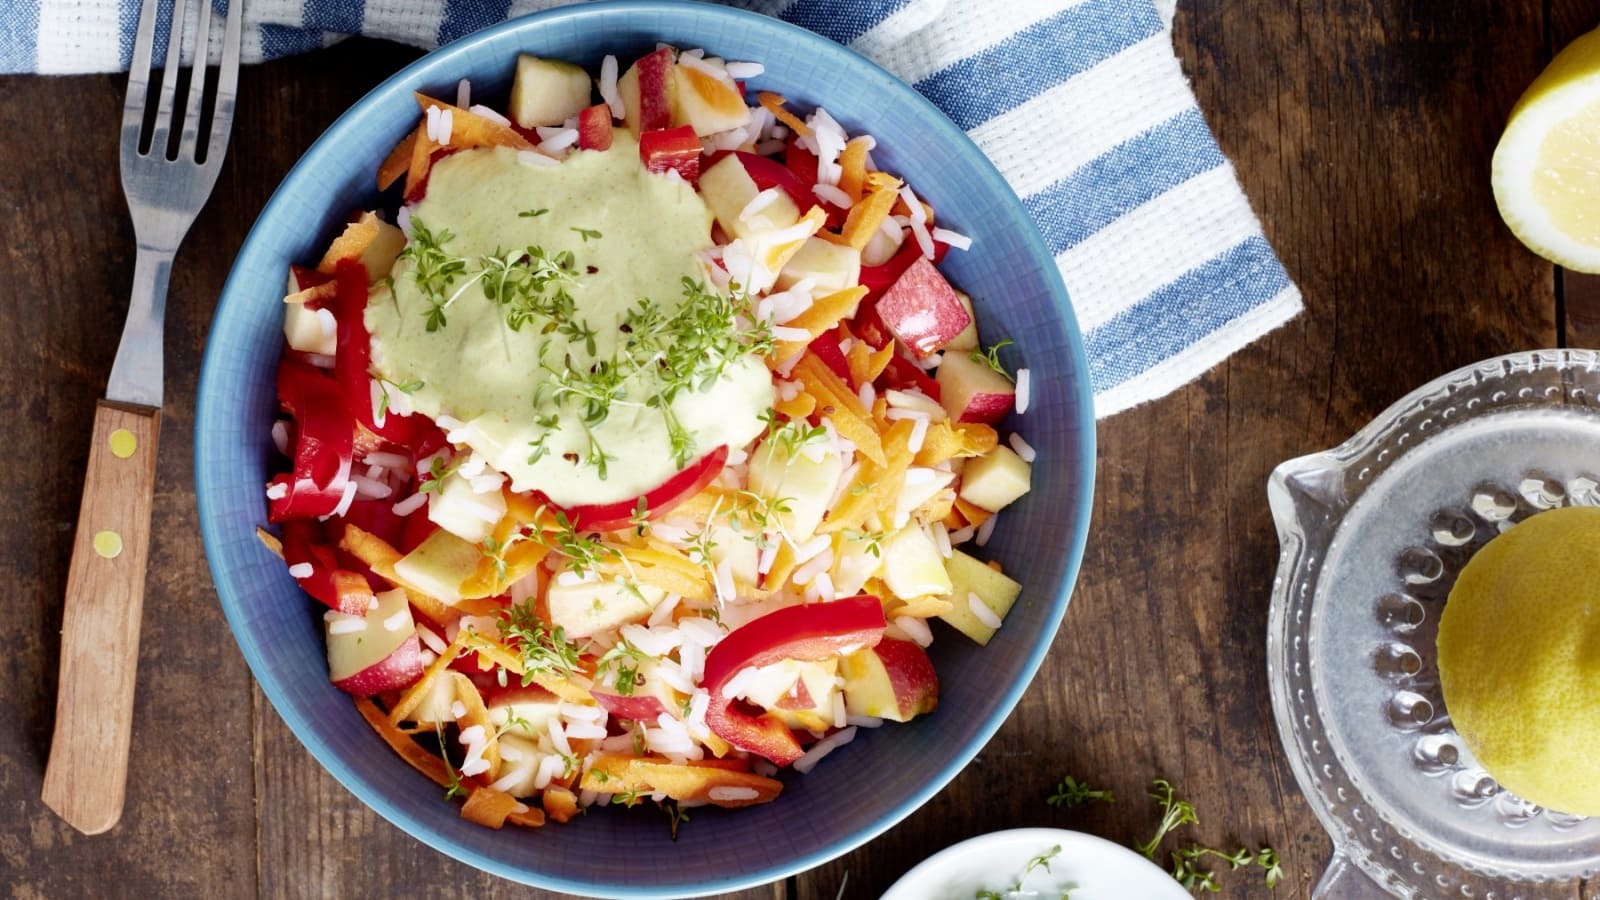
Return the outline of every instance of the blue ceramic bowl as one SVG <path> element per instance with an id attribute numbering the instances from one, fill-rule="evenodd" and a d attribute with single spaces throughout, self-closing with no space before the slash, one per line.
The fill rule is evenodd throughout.
<path id="1" fill-rule="evenodd" d="M 557 891 L 643 898 L 726 892 L 769 882 L 823 863 L 879 835 L 925 802 L 969 763 L 1012 710 L 1052 642 L 1078 569 L 1089 521 L 1094 452 L 1092 399 L 1078 328 L 1053 262 L 1022 206 L 984 155 L 934 107 L 894 77 L 832 42 L 777 20 L 713 5 L 661 2 L 578 4 L 489 28 L 428 55 L 386 81 L 335 123 L 288 175 L 249 234 L 220 300 L 204 360 L 196 428 L 196 480 L 203 537 L 221 603 L 246 661 L 272 704 L 305 746 L 341 783 L 395 825 L 433 848 L 500 876 Z M 944 270 L 978 300 L 980 328 L 988 340 L 1015 339 L 1002 358 L 1033 373 L 1032 407 L 1017 425 L 1038 451 L 1033 492 L 1004 516 L 987 551 L 1027 587 L 993 643 L 982 649 L 941 625 L 932 653 L 943 683 L 939 711 L 910 724 L 866 732 L 805 777 L 789 777 L 777 802 L 739 812 L 700 808 L 672 842 L 665 818 L 647 811 L 602 809 L 569 825 L 493 831 L 464 822 L 440 790 L 406 765 L 360 720 L 348 697 L 329 685 L 319 614 L 253 532 L 266 518 L 263 490 L 273 452 L 269 431 L 276 409 L 272 379 L 281 349 L 281 293 L 288 264 L 318 259 L 349 209 L 374 203 L 373 173 L 384 155 L 416 122 L 415 88 L 450 96 L 459 78 L 470 78 L 477 98 L 504 98 L 519 51 L 597 67 L 606 52 L 626 59 L 648 52 L 658 40 L 766 65 L 753 87 L 783 92 L 801 108 L 822 104 L 848 128 L 874 134 L 879 166 L 907 177 L 950 227 L 975 237 L 971 251 L 951 253 Z"/>

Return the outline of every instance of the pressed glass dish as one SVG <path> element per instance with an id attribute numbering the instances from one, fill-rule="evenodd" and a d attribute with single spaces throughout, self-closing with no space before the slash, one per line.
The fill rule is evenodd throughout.
<path id="1" fill-rule="evenodd" d="M 1334 898 L 1381 896 L 1508 898 L 1573 897 L 1573 882 L 1600 874 L 1600 821 L 1541 808 L 1506 791 L 1477 763 L 1454 730 L 1439 687 L 1435 644 L 1440 613 L 1462 565 L 1494 535 L 1538 511 L 1566 505 L 1600 505 L 1600 354 L 1585 350 L 1545 350 L 1498 357 L 1447 374 L 1403 398 L 1339 448 L 1282 463 L 1271 476 L 1267 491 L 1282 548 L 1269 619 L 1268 666 L 1275 718 L 1298 782 L 1334 842 L 1334 858 L 1312 896 Z"/>
<path id="2" fill-rule="evenodd" d="M 930 103 L 891 75 L 837 44 L 773 18 L 703 3 L 626 2 L 577 4 L 488 28 L 428 55 L 386 81 L 337 121 L 292 170 L 258 219 L 224 288 L 207 345 L 196 420 L 196 481 L 202 531 L 220 602 L 243 654 L 269 701 L 312 755 L 361 800 L 424 844 L 503 877 L 569 893 L 632 897 L 677 897 L 737 890 L 805 870 L 862 844 L 910 814 L 958 774 L 1002 724 L 1042 661 L 1063 616 L 1087 538 L 1094 460 L 1093 405 L 1079 331 L 1053 260 L 1022 204 L 978 148 Z M 1039 452 L 1032 493 L 1003 514 L 984 557 L 998 559 L 1026 590 L 989 647 L 978 647 L 945 628 L 931 650 L 943 688 L 938 712 L 908 725 L 878 729 L 837 751 L 806 777 L 790 777 L 778 802 L 740 811 L 698 809 L 673 842 L 666 817 L 648 810 L 598 810 L 566 826 L 490 831 L 459 819 L 459 807 L 389 750 L 359 718 L 348 697 L 329 685 L 319 617 L 278 560 L 254 536 L 266 517 L 263 486 L 274 457 L 269 432 L 276 410 L 272 379 L 281 349 L 282 290 L 288 265 L 317 259 L 350 210 L 378 203 L 372 175 L 393 144 L 417 122 L 416 89 L 452 97 L 459 78 L 471 79 L 474 98 L 503 102 L 519 51 L 573 61 L 595 71 L 607 52 L 626 60 L 650 51 L 660 40 L 766 66 L 751 88 L 783 92 L 798 109 L 822 104 L 846 127 L 876 136 L 878 165 L 907 177 L 950 227 L 975 237 L 971 251 L 951 254 L 942 268 L 976 299 L 985 339 L 1013 338 L 1002 359 L 1033 371 L 1032 405 L 1014 425 Z"/>

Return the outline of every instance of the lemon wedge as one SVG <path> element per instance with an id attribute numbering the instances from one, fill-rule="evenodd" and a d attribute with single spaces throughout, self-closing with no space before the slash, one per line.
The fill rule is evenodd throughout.
<path id="1" fill-rule="evenodd" d="M 1492 188 L 1503 219 L 1520 240 L 1540 256 L 1576 271 L 1600 274 L 1600 32 L 1600 28 L 1577 39 L 1557 55 L 1514 106 L 1492 162 Z"/>
<path id="2" fill-rule="evenodd" d="M 1528 801 L 1571 814 L 1600 816 L 1600 691 L 1600 508 L 1568 507 L 1537 514 L 1493 539 L 1469 560 L 1450 593 L 1441 618 L 1437 643 L 1441 685 L 1450 720 L 1477 761 L 1504 787 Z"/>

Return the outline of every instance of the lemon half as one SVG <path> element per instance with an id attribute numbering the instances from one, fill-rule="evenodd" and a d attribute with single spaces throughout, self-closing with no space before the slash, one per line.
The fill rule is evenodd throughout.
<path id="1" fill-rule="evenodd" d="M 1475 757 L 1501 785 L 1528 801 L 1575 815 L 1600 815 L 1600 508 L 1570 507 L 1539 513 L 1493 539 L 1469 560 L 1449 595 L 1439 626 L 1438 661 L 1445 704 L 1454 726 Z"/>
<path id="2" fill-rule="evenodd" d="M 1495 152 L 1492 165 L 1492 186 L 1502 217 L 1519 239 L 1540 256 L 1576 271 L 1600 274 L 1600 29 L 1582 36 L 1557 55 L 1517 102 Z"/>

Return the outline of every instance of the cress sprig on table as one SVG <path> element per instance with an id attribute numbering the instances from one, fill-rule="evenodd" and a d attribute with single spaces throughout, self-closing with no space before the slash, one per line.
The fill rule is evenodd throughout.
<path id="1" fill-rule="evenodd" d="M 454 236 L 448 229 L 435 232 L 413 216 L 410 241 L 399 257 L 413 263 L 410 275 L 427 304 L 423 312 L 429 333 L 448 326 L 447 309 L 475 285 L 503 310 L 506 325 L 514 332 L 534 322 L 542 335 L 559 334 L 567 340 L 564 356 L 556 365 L 543 359 L 549 344 L 540 347 L 540 365 L 551 377 L 534 396 L 540 435 L 530 442 L 530 466 L 549 453 L 549 438 L 561 425 L 561 410 L 572 408 L 586 431 L 587 451 L 578 461 L 595 469 L 603 481 L 615 456 L 604 451 L 593 431 L 619 402 L 658 410 L 664 421 L 675 462 L 681 469 L 694 460 L 694 438 L 678 419 L 671 405 L 682 391 L 706 391 L 739 357 L 768 354 L 774 346 L 770 322 L 754 322 L 753 305 L 746 294 L 725 294 L 687 276 L 680 283 L 683 301 L 671 314 L 650 298 L 641 298 L 624 313 L 615 350 L 608 358 L 598 355 L 598 330 L 580 314 L 571 289 L 580 284 L 580 272 L 572 251 L 549 252 L 538 246 L 471 257 L 453 254 L 447 246 Z M 572 228 L 586 242 L 603 237 L 596 229 Z M 529 210 L 518 216 L 538 216 L 546 210 Z"/>

